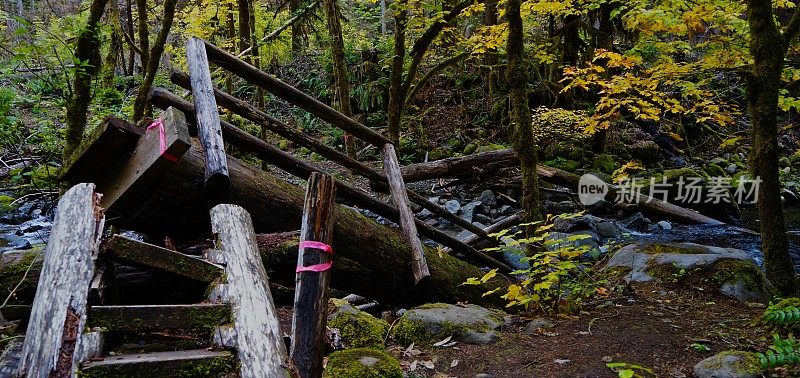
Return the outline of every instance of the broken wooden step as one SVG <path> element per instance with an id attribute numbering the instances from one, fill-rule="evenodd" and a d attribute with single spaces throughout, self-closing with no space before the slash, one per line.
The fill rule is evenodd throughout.
<path id="1" fill-rule="evenodd" d="M 190 350 L 175 351 L 112 356 L 106 357 L 102 360 L 85 363 L 82 367 L 80 376 L 115 377 L 182 377 L 195 376 L 212 377 L 235 372 L 236 361 L 233 355 L 227 351 Z"/>
<path id="2" fill-rule="evenodd" d="M 223 269 L 220 265 L 216 265 L 201 258 L 185 254 L 119 235 L 113 235 L 109 246 L 116 258 L 144 265 L 177 274 L 204 282 L 212 282 L 221 276 Z"/>
<path id="3" fill-rule="evenodd" d="M 93 306 L 89 309 L 87 322 L 89 327 L 99 327 L 113 331 L 136 331 L 174 329 L 212 329 L 217 326 L 230 323 L 231 311 L 229 304 L 185 304 L 183 305 L 148 305 L 104 306 Z"/>

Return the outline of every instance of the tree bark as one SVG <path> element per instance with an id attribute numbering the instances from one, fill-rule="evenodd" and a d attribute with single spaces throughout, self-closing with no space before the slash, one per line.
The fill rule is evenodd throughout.
<path id="1" fill-rule="evenodd" d="M 102 79 L 102 86 L 108 89 L 112 89 L 114 85 L 114 78 L 120 54 L 119 53 L 122 48 L 123 37 L 122 33 L 123 33 L 120 17 L 119 7 L 116 1 L 110 1 L 108 4 L 108 16 L 112 26 L 112 33 L 110 39 L 110 43 L 108 52 L 104 60 Z"/>
<path id="2" fill-rule="evenodd" d="M 523 34 L 523 24 L 520 12 L 521 0 L 508 0 L 506 11 L 509 32 L 507 46 L 508 62 L 506 76 L 509 87 L 509 98 L 511 109 L 511 125 L 514 129 L 513 145 L 521 164 L 523 195 L 521 203 L 524 214 L 523 219 L 527 222 L 537 221 L 542 218 L 539 196 L 538 177 L 536 170 L 537 162 L 537 147 L 534 140 L 531 125 L 531 119 L 527 96 L 528 70 L 525 56 Z M 534 231 L 529 228 L 529 235 Z"/>
<path id="3" fill-rule="evenodd" d="M 297 23 L 293 23 L 291 26 L 292 29 L 291 34 L 291 50 L 293 55 L 296 56 L 302 54 L 305 46 L 305 39 L 304 30 L 303 26 Z M 301 4 L 301 0 L 289 0 L 289 9 L 292 16 L 300 10 Z"/>
<path id="4" fill-rule="evenodd" d="M 350 86 L 347 66 L 345 60 L 343 40 L 339 15 L 340 13 L 337 0 L 323 0 L 331 44 L 333 72 L 336 86 L 336 95 L 339 111 L 348 117 L 353 117 L 350 101 Z M 356 158 L 356 141 L 350 134 L 344 133 L 344 139 L 347 155 L 352 158 Z"/>
<path id="5" fill-rule="evenodd" d="M 134 24 L 133 13 L 132 0 L 126 0 L 126 17 L 127 33 L 130 37 L 132 45 L 135 44 L 135 29 Z M 128 68 L 125 73 L 132 76 L 134 74 L 135 64 L 135 56 L 136 52 L 133 46 L 130 47 L 128 58 Z"/>
<path id="6" fill-rule="evenodd" d="M 148 23 L 147 0 L 136 0 L 136 4 L 138 21 L 138 31 L 140 55 L 140 68 L 142 73 L 146 72 L 149 59 L 150 48 L 149 39 L 149 27 Z"/>
<path id="7" fill-rule="evenodd" d="M 404 9 L 398 9 L 395 18 L 394 42 L 391 73 L 390 80 L 389 97 L 387 113 L 388 123 L 388 137 L 396 146 L 400 146 L 399 142 L 400 126 L 404 96 L 402 92 L 405 51 L 405 38 L 407 11 Z"/>
<path id="8" fill-rule="evenodd" d="M 771 0 L 748 0 L 748 22 L 750 30 L 750 49 L 753 60 L 752 68 L 748 76 L 746 101 L 751 118 L 752 141 L 750 159 L 753 176 L 761 181 L 758 190 L 758 209 L 762 238 L 762 248 L 767 276 L 782 295 L 787 296 L 797 295 L 798 286 L 792 262 L 788 253 L 788 243 L 782 203 L 780 193 L 781 188 L 778 167 L 777 117 L 780 82 L 784 58 L 791 35 L 785 41 L 776 25 Z"/>
<path id="9" fill-rule="evenodd" d="M 66 119 L 67 123 L 65 143 L 63 154 L 63 159 L 67 161 L 73 152 L 81 143 L 87 119 L 87 111 L 92 97 L 91 84 L 101 65 L 99 33 L 99 22 L 108 0 L 93 0 L 90 7 L 89 15 L 86 26 L 82 29 L 78 38 L 75 56 L 80 64 L 76 67 L 73 82 L 72 95 L 68 102 Z"/>
<path id="10" fill-rule="evenodd" d="M 250 21 L 251 17 L 250 0 L 238 0 L 238 7 L 239 27 L 238 31 L 239 37 L 238 41 L 239 47 L 239 51 L 244 51 L 250 48 L 251 38 L 251 26 Z M 252 60 L 246 55 L 241 58 L 252 65 Z"/>

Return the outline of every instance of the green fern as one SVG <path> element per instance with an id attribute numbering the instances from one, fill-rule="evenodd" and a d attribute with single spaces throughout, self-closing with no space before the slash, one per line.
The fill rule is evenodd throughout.
<path id="1" fill-rule="evenodd" d="M 789 306 L 782 308 L 769 308 L 764 312 L 763 318 L 765 322 L 779 325 L 783 325 L 796 323 L 800 323 L 800 308 L 793 306 Z"/>
<path id="2" fill-rule="evenodd" d="M 800 355 L 798 353 L 796 341 L 791 334 L 788 338 L 784 339 L 777 335 L 773 335 L 774 339 L 773 345 L 764 353 L 755 353 L 763 369 L 769 369 L 782 366 L 792 365 L 796 365 L 800 364 Z"/>

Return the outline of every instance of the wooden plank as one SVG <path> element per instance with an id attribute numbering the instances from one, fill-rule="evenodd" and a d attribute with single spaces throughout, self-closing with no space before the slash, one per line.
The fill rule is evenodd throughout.
<path id="1" fill-rule="evenodd" d="M 330 270 L 296 272 L 294 309 L 292 325 L 292 341 L 290 357 L 298 377 L 309 378 L 322 376 L 325 343 L 329 280 L 330 282 Z M 298 255 L 298 267 L 306 267 L 334 262 L 333 254 L 325 253 L 317 248 L 303 248 L 303 241 L 314 241 L 323 243 L 328 246 L 332 245 L 333 213 L 335 205 L 335 185 L 332 177 L 313 172 L 309 178 L 306 192 L 300 237 L 301 242 Z"/>
<path id="2" fill-rule="evenodd" d="M 309 149 L 324 157 L 336 162 L 355 173 L 363 176 L 374 182 L 389 184 L 386 176 L 358 161 L 326 145 L 315 138 L 270 116 L 266 113 L 252 105 L 214 87 L 215 97 L 219 105 L 285 138 Z M 480 228 L 460 217 L 447 211 L 438 205 L 430 202 L 424 197 L 410 190 L 406 190 L 410 200 L 429 210 L 434 214 L 455 224 L 483 238 L 492 239 Z M 171 78 L 172 82 L 186 89 L 191 89 L 189 76 L 179 71 L 173 71 Z"/>
<path id="3" fill-rule="evenodd" d="M 240 365 L 240 374 L 241 378 L 289 377 L 286 348 L 282 336 L 276 310 L 269 287 L 267 275 L 260 257 L 250 215 L 242 208 L 236 205 L 220 204 L 210 210 L 212 232 L 216 237 L 216 249 L 223 250 L 227 255 L 225 300 L 231 304 L 235 329 L 237 336 L 237 349 Z"/>
<path id="4" fill-rule="evenodd" d="M 191 350 L 175 351 L 113 356 L 106 357 L 102 360 L 85 363 L 82 367 L 82 373 L 88 376 L 107 377 L 188 377 L 192 376 L 215 377 L 222 376 L 235 370 L 235 358 L 229 351 Z"/>
<path id="5" fill-rule="evenodd" d="M 182 305 L 149 305 L 105 306 L 93 306 L 89 308 L 87 323 L 89 327 L 99 327 L 107 330 L 122 331 L 134 331 L 172 329 L 210 329 L 230 321 L 230 306 L 226 304 L 187 304 Z"/>
<path id="6" fill-rule="evenodd" d="M 84 138 L 79 148 L 63 165 L 60 174 L 60 180 L 76 184 L 89 177 L 95 176 L 97 172 L 104 172 L 110 169 L 114 169 L 118 159 L 108 159 L 109 156 L 117 156 L 130 154 L 134 149 L 137 142 L 144 133 L 144 129 L 116 117 L 110 116 Z"/>
<path id="7" fill-rule="evenodd" d="M 381 151 L 383 157 L 384 169 L 388 179 L 391 194 L 400 214 L 400 226 L 406 239 L 412 248 L 413 258 L 411 262 L 415 283 L 419 283 L 421 280 L 430 275 L 421 242 L 418 237 L 416 227 L 414 221 L 414 214 L 410 207 L 409 200 L 405 189 L 405 185 L 402 178 L 398 159 L 393 145 L 388 143 L 382 146 Z"/>
<path id="8" fill-rule="evenodd" d="M 119 235 L 113 235 L 108 247 L 113 251 L 113 257 L 159 269 L 204 282 L 212 282 L 221 276 L 223 267 L 193 256 L 187 255 L 158 246 L 132 239 Z"/>
<path id="9" fill-rule="evenodd" d="M 266 142 L 245 132 L 222 120 L 223 133 L 228 142 L 234 144 L 245 152 L 249 152 L 297 177 L 305 179 L 313 172 L 328 173 L 323 170 L 299 159 L 270 145 Z M 422 234 L 432 240 L 463 254 L 477 259 L 504 272 L 510 272 L 514 270 L 507 265 L 426 224 L 419 220 L 415 220 L 416 226 Z M 399 222 L 399 213 L 398 209 L 386 203 L 377 200 L 365 192 L 350 186 L 336 179 L 337 190 L 340 196 L 346 198 L 349 202 L 370 210 L 395 222 Z M 194 118 L 194 108 L 191 103 L 162 88 L 153 88 L 150 99 L 155 106 L 166 108 L 173 106 L 187 114 L 190 125 Z"/>
<path id="10" fill-rule="evenodd" d="M 204 41 L 209 60 L 223 68 L 239 76 L 253 85 L 261 87 L 280 98 L 289 102 L 294 105 L 311 113 L 325 121 L 379 148 L 390 141 L 379 133 L 346 116 L 325 104 L 284 82 L 264 72 L 221 49 L 209 43 Z"/>
<path id="11" fill-rule="evenodd" d="M 78 184 L 67 191 L 59 201 L 58 208 L 44 258 L 36 295 L 27 329 L 19 371 L 20 375 L 33 378 L 58 377 L 69 377 L 74 373 L 76 349 L 85 325 L 87 300 L 89 285 L 94 275 L 95 261 L 104 224 L 103 210 L 99 207 L 100 195 L 95 193 L 93 184 Z"/>
<path id="12" fill-rule="evenodd" d="M 149 185 L 158 180 L 163 172 L 174 164 L 168 156 L 179 158 L 186 152 L 191 145 L 190 137 L 186 132 L 184 115 L 180 112 L 173 109 L 167 109 L 159 117 L 163 123 L 166 149 L 162 154 L 160 139 L 161 134 L 157 128 L 150 129 L 139 140 L 135 149 L 124 165 L 124 166 L 110 174 L 102 175 L 104 179 L 97 182 L 98 191 L 104 193 L 101 204 L 105 209 L 109 209 L 124 196 L 130 201 L 139 204 L 146 198 L 143 194 L 151 189 Z M 111 160 L 108 155 L 104 158 Z"/>
<path id="13" fill-rule="evenodd" d="M 230 186 L 230 180 L 228 176 L 228 168 L 218 110 L 214 95 L 213 86 L 204 41 L 193 36 L 187 41 L 186 50 L 187 60 L 195 108 L 199 139 L 203 148 L 206 167 L 205 174 L 205 187 L 214 196 L 227 194 Z"/>

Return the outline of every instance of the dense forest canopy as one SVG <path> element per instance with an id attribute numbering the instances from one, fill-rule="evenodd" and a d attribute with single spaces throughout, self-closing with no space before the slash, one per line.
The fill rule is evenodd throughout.
<path id="1" fill-rule="evenodd" d="M 487 286 L 485 295 L 525 312 L 572 312 L 590 298 L 608 298 L 614 290 L 609 277 L 590 276 L 588 260 L 612 264 L 609 250 L 625 253 L 628 242 L 648 242 L 683 222 L 751 228 L 758 238 L 754 244 L 724 245 L 754 252 L 773 293 L 785 298 L 798 295 L 792 206 L 800 199 L 800 94 L 800 3 L 790 0 L 438 0 L 2 0 L 0 22 L 0 211 L 13 213 L 31 199 L 58 197 L 59 179 L 86 147 L 88 138 L 113 116 L 150 131 L 161 110 L 149 102 L 154 92 L 167 91 L 191 100 L 183 74 L 191 71 L 186 42 L 198 37 L 331 107 L 348 119 L 348 127 L 326 122 L 257 81 L 211 64 L 211 80 L 228 100 L 217 109 L 226 127 L 244 130 L 263 151 L 273 147 L 303 161 L 329 168 L 330 157 L 345 154 L 350 169 L 332 168 L 337 180 L 379 193 L 386 181 L 381 172 L 360 181 L 351 173 L 391 164 L 382 147 L 351 134 L 360 124 L 381 134 L 396 150 L 406 184 L 421 192 L 410 194 L 444 208 L 448 214 L 432 214 L 429 206 L 412 206 L 424 233 L 441 231 L 460 242 L 489 233 L 497 241 L 481 253 L 518 251 L 522 259 L 503 257 L 501 267 L 489 266 L 463 285 Z M 277 175 L 284 175 L 251 149 L 227 143 L 226 154 Z M 295 136 L 306 133 L 319 143 L 309 145 L 286 139 L 275 127 Z M 602 188 L 602 196 L 585 201 L 587 182 Z M 679 281 L 688 273 L 677 261 L 669 275 Z M 575 235 L 581 221 L 592 226 L 590 234 Z M 615 371 L 634 371 L 647 377 L 645 369 L 615 366 Z M 658 239 L 671 242 L 697 241 L 689 236 Z M 696 201 L 683 189 L 699 184 Z M 502 276 L 505 262 L 514 267 L 514 275 Z M 637 191 L 632 201 L 625 201 L 627 189 Z M 743 229 L 726 228 L 719 239 Z M 609 223 L 625 226 L 608 232 Z"/>

